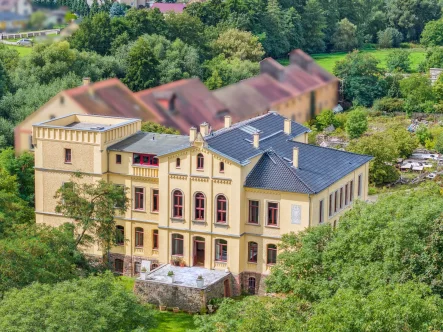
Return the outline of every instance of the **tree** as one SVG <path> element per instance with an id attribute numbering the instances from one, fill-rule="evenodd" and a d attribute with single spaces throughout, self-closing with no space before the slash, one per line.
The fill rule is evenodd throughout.
<path id="1" fill-rule="evenodd" d="M 229 29 L 222 33 L 213 44 L 214 55 L 224 54 L 227 59 L 233 57 L 238 58 L 241 60 L 260 61 L 264 54 L 263 48 L 259 41 L 259 38 L 253 35 L 249 32 L 244 31 L 240 31 L 237 29 Z"/>
<path id="2" fill-rule="evenodd" d="M 153 51 L 149 46 L 149 44 L 144 38 L 139 38 L 132 47 L 129 52 L 127 62 L 128 63 L 126 76 L 123 81 L 132 91 L 138 91 L 152 87 L 157 86 L 160 78 L 158 68 L 159 62 Z"/>
<path id="3" fill-rule="evenodd" d="M 400 50 L 395 50 L 390 53 L 390 55 L 387 60 L 387 68 L 389 72 L 409 72 L 411 63 L 410 58 L 410 52 L 407 50 L 402 50 L 398 49 Z"/>
<path id="4" fill-rule="evenodd" d="M 428 128 L 424 125 L 419 125 L 415 132 L 415 134 L 419 142 L 423 145 L 425 145 L 426 141 L 432 139 L 432 135 Z"/>
<path id="5" fill-rule="evenodd" d="M 213 90 L 220 88 L 224 86 L 223 82 L 216 68 L 212 73 L 210 77 L 206 80 L 205 85 L 206 85 L 208 89 Z"/>
<path id="6" fill-rule="evenodd" d="M 304 35 L 303 34 L 304 40 L 303 49 L 309 53 L 319 53 L 324 51 L 326 46 L 324 41 L 325 37 L 324 31 L 326 27 L 325 13 L 319 2 L 316 0 L 307 0 L 302 17 L 302 23 Z"/>
<path id="7" fill-rule="evenodd" d="M 46 20 L 46 14 L 42 11 L 36 11 L 30 15 L 29 24 L 31 28 L 31 29 L 40 30 L 41 30 L 44 28 L 44 24 Z"/>
<path id="8" fill-rule="evenodd" d="M 120 17 L 125 15 L 125 7 L 124 5 L 117 2 L 114 2 L 111 7 L 109 13 L 109 14 L 111 18 L 116 17 Z"/>
<path id="9" fill-rule="evenodd" d="M 0 307 L 0 330 L 17 331 L 46 331 L 50 330 L 63 331 L 136 331 L 148 330 L 156 326 L 152 310 L 142 306 L 134 295 L 126 291 L 122 285 L 116 283 L 111 273 L 101 275 L 72 281 L 61 282 L 55 285 L 35 284 L 21 290 L 12 290 L 6 294 Z M 13 327 L 10 322 L 14 322 Z"/>
<path id="10" fill-rule="evenodd" d="M 407 110 L 411 112 L 418 111 L 420 106 L 429 101 L 434 101 L 434 96 L 432 88 L 430 81 L 427 76 L 419 74 L 414 74 L 400 81 L 400 87 L 401 93 L 406 99 L 406 104 Z"/>
<path id="11" fill-rule="evenodd" d="M 11 73 L 18 65 L 20 57 L 18 52 L 15 48 L 11 48 L 9 47 L 5 44 L 0 43 L 0 62 L 8 73 Z"/>
<path id="12" fill-rule="evenodd" d="M 367 106 L 371 106 L 374 100 L 377 99 L 383 95 L 385 91 L 385 82 L 383 78 L 383 71 L 378 67 L 379 61 L 369 54 L 356 51 L 348 54 L 344 59 L 337 62 L 333 70 L 335 75 L 343 80 L 344 95 L 347 100 L 356 102 L 360 105 Z"/>
<path id="13" fill-rule="evenodd" d="M 316 117 L 315 122 L 316 129 L 319 131 L 323 131 L 323 130 L 331 125 L 338 129 L 339 125 L 339 124 L 333 111 L 331 110 L 324 110 Z"/>
<path id="14" fill-rule="evenodd" d="M 186 12 L 179 14 L 171 12 L 165 17 L 166 27 L 166 35 L 169 40 L 181 39 L 186 44 L 200 48 L 206 43 L 204 33 L 205 27 L 199 18 L 191 16 Z"/>
<path id="15" fill-rule="evenodd" d="M 75 248 L 75 244 L 72 225 L 67 224 L 58 228 L 39 225 L 23 224 L 23 221 L 17 219 L 16 221 L 8 221 L 9 226 L 5 233 L 0 233 L 0 267 L 2 271 L 0 275 L 0 295 L 9 289 L 25 287 L 33 282 L 52 283 L 74 278 L 83 273 L 89 268 L 83 255 Z"/>
<path id="16" fill-rule="evenodd" d="M 382 30 L 377 33 L 378 43 L 381 48 L 386 48 L 399 47 L 403 39 L 403 34 L 396 29 L 391 27 L 389 27 L 384 30 Z"/>
<path id="17" fill-rule="evenodd" d="M 401 125 L 394 125 L 389 127 L 386 131 L 386 136 L 391 137 L 397 146 L 398 156 L 401 158 L 406 158 L 410 157 L 413 152 L 419 145 L 416 137 L 410 133 Z"/>
<path id="18" fill-rule="evenodd" d="M 93 183 L 86 182 L 80 174 L 74 174 L 70 182 L 64 184 L 55 194 L 57 201 L 55 211 L 74 221 L 75 231 L 76 236 L 75 245 L 86 245 L 92 242 L 98 242 L 101 247 L 104 254 L 109 252 L 111 246 L 115 245 L 117 235 L 115 217 L 116 213 L 123 213 L 128 209 L 129 201 L 126 195 L 126 188 L 103 180 L 100 180 Z M 104 257 L 105 262 L 108 257 Z"/>
<path id="19" fill-rule="evenodd" d="M 436 140 L 435 147 L 434 147 L 437 152 L 441 154 L 443 154 L 443 133 L 439 135 Z"/>
<path id="20" fill-rule="evenodd" d="M 10 85 L 10 80 L 5 68 L 4 67 L 1 61 L 0 62 L 0 99 L 8 93 Z"/>
<path id="21" fill-rule="evenodd" d="M 382 133 L 377 133 L 373 135 L 361 137 L 359 140 L 354 141 L 348 146 L 348 150 L 352 152 L 373 156 L 373 160 L 371 160 L 369 168 L 369 178 L 370 182 L 379 185 L 395 181 L 398 177 L 398 173 L 394 166 L 399 154 L 396 142 L 392 138 L 387 136 Z"/>
<path id="22" fill-rule="evenodd" d="M 177 129 L 168 127 L 166 127 L 157 123 L 151 122 L 143 122 L 141 127 L 141 131 L 155 133 L 166 134 L 170 134 L 179 135 L 180 133 Z"/>
<path id="23" fill-rule="evenodd" d="M 357 36 L 357 27 L 353 24 L 346 18 L 337 23 L 337 28 L 333 36 L 332 41 L 335 51 L 351 51 L 357 48 L 359 43 Z"/>
<path id="24" fill-rule="evenodd" d="M 428 22 L 425 27 L 422 33 L 420 43 L 428 47 L 442 46 L 443 44 L 443 19 L 438 19 L 440 20 L 432 21 Z"/>
<path id="25" fill-rule="evenodd" d="M 149 10 L 132 8 L 127 11 L 125 16 L 125 20 L 128 25 L 131 37 L 134 39 L 144 34 L 165 34 L 167 29 L 163 14 L 162 14 L 158 8 L 150 9 Z"/>
<path id="26" fill-rule="evenodd" d="M 368 124 L 367 115 L 364 110 L 360 109 L 357 109 L 350 112 L 347 118 L 346 125 L 346 130 L 348 134 L 351 139 L 359 138 L 368 128 Z"/>

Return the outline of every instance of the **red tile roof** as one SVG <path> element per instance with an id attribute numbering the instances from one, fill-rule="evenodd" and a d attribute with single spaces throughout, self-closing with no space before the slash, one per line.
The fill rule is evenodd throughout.
<path id="1" fill-rule="evenodd" d="M 159 12 L 166 13 L 172 11 L 178 13 L 182 13 L 186 6 L 186 4 L 182 3 L 153 3 L 150 8 L 157 8 L 161 11 Z"/>
<path id="2" fill-rule="evenodd" d="M 65 94 L 70 97 L 82 108 L 89 114 L 135 118 L 139 118 L 145 121 L 157 121 L 156 115 L 151 112 L 120 80 L 115 78 L 85 85 L 65 91 Z"/>
<path id="3" fill-rule="evenodd" d="M 197 77 L 192 79 L 184 79 L 153 88 L 141 91 L 135 94 L 151 111 L 157 115 L 160 123 L 166 126 L 175 127 L 183 133 L 188 133 L 190 127 L 199 125 L 204 122 L 208 122 L 214 129 L 218 129 L 224 126 L 224 115 L 227 115 L 227 107 L 216 98 Z"/>

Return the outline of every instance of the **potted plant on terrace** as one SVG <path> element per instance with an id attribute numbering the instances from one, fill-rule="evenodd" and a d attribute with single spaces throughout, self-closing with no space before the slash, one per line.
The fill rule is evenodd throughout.
<path id="1" fill-rule="evenodd" d="M 185 267 L 186 265 L 185 261 L 184 260 L 180 260 L 179 265 L 181 267 Z"/>
<path id="2" fill-rule="evenodd" d="M 140 277 L 142 280 L 146 280 L 146 276 L 147 270 L 145 267 L 143 267 L 141 268 Z"/>
<path id="3" fill-rule="evenodd" d="M 174 283 L 175 279 L 175 276 L 173 271 L 169 271 L 167 275 L 169 277 L 170 281 L 170 283 Z"/>
<path id="4" fill-rule="evenodd" d="M 202 288 L 204 285 L 204 279 L 202 275 L 199 275 L 196 280 L 197 286 L 197 287 Z"/>

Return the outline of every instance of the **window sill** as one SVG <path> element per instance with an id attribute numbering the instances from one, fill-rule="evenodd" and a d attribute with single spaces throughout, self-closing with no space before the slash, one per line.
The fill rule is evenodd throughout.
<path id="1" fill-rule="evenodd" d="M 255 262 L 247 261 L 247 264 L 252 264 L 257 265 L 258 263 L 259 262 Z"/>
<path id="2" fill-rule="evenodd" d="M 218 264 L 222 264 L 226 265 L 227 263 L 227 261 L 222 261 L 214 260 L 214 262 Z"/>
<path id="3" fill-rule="evenodd" d="M 142 249 L 145 247 L 143 246 L 136 246 L 133 248 L 138 249 Z"/>
<path id="4" fill-rule="evenodd" d="M 205 220 L 192 220 L 192 223 L 197 224 L 205 225 L 207 224 Z"/>
<path id="5" fill-rule="evenodd" d="M 228 223 L 214 223 L 215 228 L 216 227 L 220 227 L 227 228 L 229 227 Z"/>
<path id="6" fill-rule="evenodd" d="M 170 218 L 171 222 L 180 223 L 185 223 L 185 219 L 181 218 L 177 218 L 174 217 Z"/>
<path id="7" fill-rule="evenodd" d="M 72 162 L 66 162 L 65 160 L 64 164 L 72 165 Z"/>
<path id="8" fill-rule="evenodd" d="M 204 172 L 204 169 L 202 168 L 197 168 L 196 171 L 203 172 Z"/>
<path id="9" fill-rule="evenodd" d="M 159 213 L 158 209 L 157 211 L 149 211 L 153 214 L 159 214 Z"/>
<path id="10" fill-rule="evenodd" d="M 133 212 L 146 212 L 146 210 L 144 209 L 132 209 Z"/>
<path id="11" fill-rule="evenodd" d="M 260 224 L 258 223 L 250 223 L 249 222 L 245 223 L 246 225 L 251 226 L 260 226 Z"/>
<path id="12" fill-rule="evenodd" d="M 140 167 L 149 168 L 153 168 L 158 169 L 159 166 L 157 165 L 152 165 L 136 164 L 131 164 L 132 167 Z"/>
<path id="13" fill-rule="evenodd" d="M 272 225 L 265 225 L 266 228 L 276 229 L 280 229 L 280 228 L 277 224 L 276 226 Z"/>
<path id="14" fill-rule="evenodd" d="M 115 247 L 124 247 L 124 243 L 117 243 L 119 244 L 115 244 Z"/>

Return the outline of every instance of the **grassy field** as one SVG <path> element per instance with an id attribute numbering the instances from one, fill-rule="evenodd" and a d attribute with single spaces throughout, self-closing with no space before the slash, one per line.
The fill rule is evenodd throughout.
<path id="1" fill-rule="evenodd" d="M 32 51 L 32 47 L 25 47 L 21 46 L 7 45 L 10 48 L 16 49 L 19 52 L 20 56 L 24 56 L 29 55 Z"/>
<path id="2" fill-rule="evenodd" d="M 332 73 L 335 63 L 345 57 L 347 53 L 341 52 L 339 53 L 335 53 L 313 54 L 312 56 L 321 67 Z M 416 72 L 418 66 L 425 58 L 426 53 L 424 49 L 416 48 L 418 49 L 410 49 L 411 69 Z M 380 66 L 384 68 L 386 65 L 386 61 L 389 55 L 394 49 L 383 49 L 379 50 L 373 49 L 360 51 L 362 52 L 371 54 L 380 61 Z M 289 63 L 288 59 L 282 59 L 278 61 L 284 65 L 286 65 Z"/>

